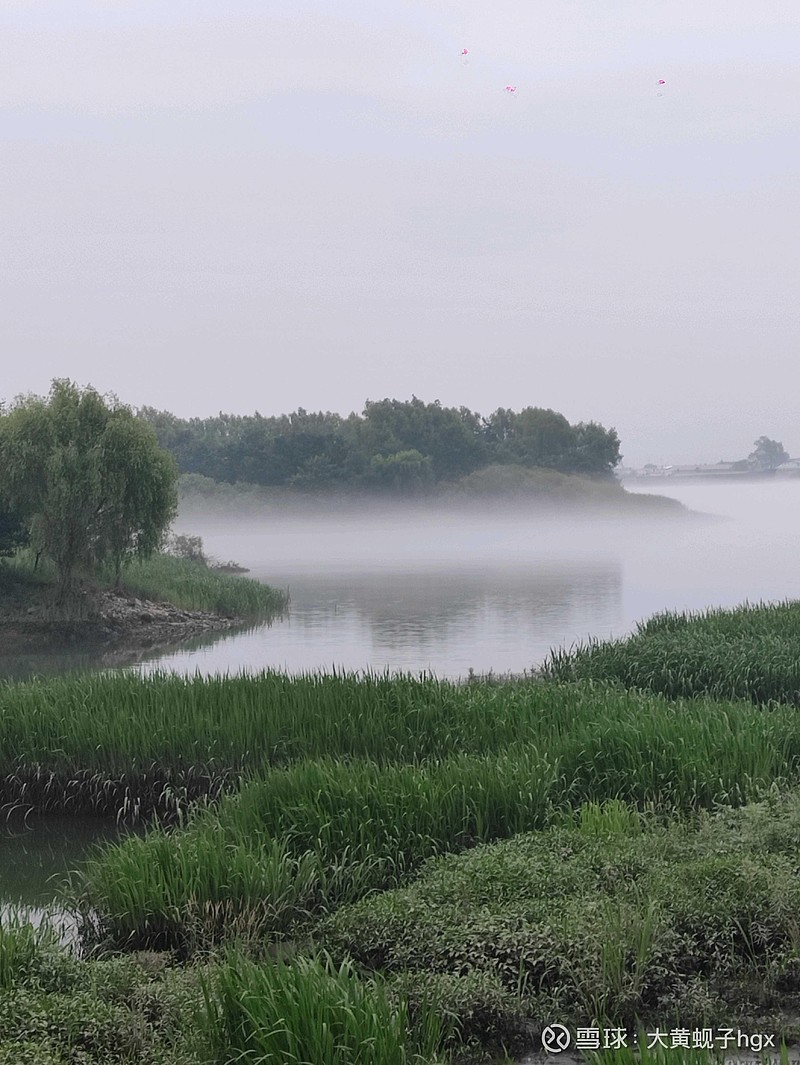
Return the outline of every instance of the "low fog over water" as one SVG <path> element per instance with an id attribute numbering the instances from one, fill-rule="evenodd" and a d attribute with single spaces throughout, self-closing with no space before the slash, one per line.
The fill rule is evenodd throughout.
<path id="1" fill-rule="evenodd" d="M 441 676 L 464 677 L 470 671 L 520 672 L 538 665 L 551 648 L 597 637 L 621 636 L 637 621 L 665 608 L 690 609 L 800 596 L 800 565 L 797 560 L 797 516 L 800 509 L 800 480 L 752 482 L 649 482 L 634 489 L 668 495 L 716 520 L 575 517 L 543 519 L 535 513 L 505 512 L 503 503 L 488 504 L 484 512 L 393 511 L 315 516 L 225 516 L 195 512 L 181 516 L 179 530 L 202 535 L 208 553 L 248 566 L 251 576 L 291 590 L 290 615 L 267 626 L 165 656 L 142 666 L 208 672 L 273 667 L 295 672 L 320 669 L 431 670 Z"/>

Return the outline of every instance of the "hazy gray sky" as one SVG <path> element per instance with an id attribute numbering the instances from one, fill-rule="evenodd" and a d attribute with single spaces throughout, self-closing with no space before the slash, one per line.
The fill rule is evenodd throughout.
<path id="1" fill-rule="evenodd" d="M 3 367 L 0 396 L 47 391 L 51 377 L 61 376 L 183 415 L 361 409 L 366 398 L 417 396 L 480 410 L 538 405 L 617 427 L 627 463 L 741 457 L 764 432 L 800 456 L 798 315 L 800 198 L 800 6 L 796 0 L 337 0 L 1 1 L 0 22 Z"/>

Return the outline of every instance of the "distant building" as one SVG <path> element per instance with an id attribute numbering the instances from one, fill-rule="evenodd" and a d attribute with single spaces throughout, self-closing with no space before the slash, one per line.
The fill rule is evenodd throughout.
<path id="1" fill-rule="evenodd" d="M 800 458 L 792 458 L 777 467 L 775 471 L 776 475 L 800 475 Z"/>
<path id="2" fill-rule="evenodd" d="M 652 464 L 646 464 L 642 469 L 635 472 L 637 477 L 663 477 L 668 476 L 673 468 L 672 466 L 659 466 Z"/>
<path id="3" fill-rule="evenodd" d="M 680 478 L 705 479 L 752 476 L 761 472 L 746 460 L 727 462 L 722 460 L 713 464 L 675 464 L 660 466 L 653 464 L 647 464 L 639 470 L 626 472 L 627 476 L 634 476 L 638 478 Z M 785 472 L 800 472 L 800 460 L 790 460 L 797 463 L 797 468 Z"/>
<path id="4" fill-rule="evenodd" d="M 712 477 L 748 474 L 753 472 L 751 468 L 741 462 L 731 462 L 719 461 L 719 463 L 711 464 L 682 465 L 669 467 L 671 476 Z"/>

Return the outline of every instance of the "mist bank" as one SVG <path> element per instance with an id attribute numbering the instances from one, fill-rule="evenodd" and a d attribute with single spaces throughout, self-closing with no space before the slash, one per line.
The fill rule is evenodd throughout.
<path id="1" fill-rule="evenodd" d="M 596 514 L 669 516 L 674 517 L 688 516 L 690 512 L 681 502 L 665 496 L 629 492 L 615 479 L 564 473 L 552 469 L 511 465 L 493 465 L 475 471 L 455 481 L 441 483 L 425 490 L 402 494 L 381 492 L 360 487 L 316 489 L 222 482 L 199 474 L 182 474 L 178 483 L 181 515 L 199 511 L 252 513 L 263 511 L 294 513 L 312 513 L 364 511 L 416 512 L 430 510 L 471 511 L 485 515 L 490 508 L 546 515 L 569 514 L 584 511 Z"/>

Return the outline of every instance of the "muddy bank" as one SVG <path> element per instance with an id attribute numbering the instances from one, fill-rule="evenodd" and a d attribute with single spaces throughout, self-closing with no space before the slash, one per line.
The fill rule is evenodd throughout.
<path id="1" fill-rule="evenodd" d="M 0 602 L 0 655 L 9 655 L 75 649 L 124 649 L 125 653 L 178 644 L 197 636 L 230 630 L 245 624 L 243 619 L 201 611 L 184 610 L 167 603 L 142 599 L 120 591 L 83 587 L 75 595 L 66 610 L 57 608 L 53 601 L 52 588 L 44 586 L 4 589 Z"/>

